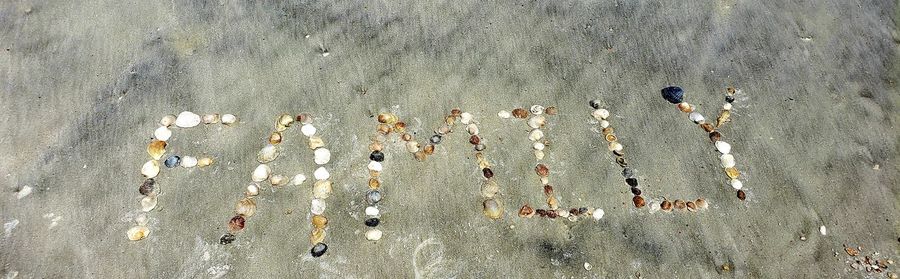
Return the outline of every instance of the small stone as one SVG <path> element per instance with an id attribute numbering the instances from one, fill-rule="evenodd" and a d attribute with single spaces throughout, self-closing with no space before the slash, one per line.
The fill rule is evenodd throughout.
<path id="1" fill-rule="evenodd" d="M 725 97 L 725 101 L 728 103 L 731 103 L 735 101 L 735 98 L 734 97 L 729 95 Z"/>
<path id="2" fill-rule="evenodd" d="M 304 124 L 301 128 L 301 133 L 306 136 L 309 137 L 310 137 L 316 134 L 317 130 L 313 125 L 309 124 Z"/>
<path id="3" fill-rule="evenodd" d="M 313 192 L 313 196 L 318 199 L 325 199 L 329 197 L 333 190 L 332 183 L 330 180 L 319 180 L 314 183 Z"/>
<path id="4" fill-rule="evenodd" d="M 172 135 L 172 131 L 165 126 L 161 126 L 154 131 L 154 137 L 156 140 L 163 141 L 167 141 Z"/>
<path id="5" fill-rule="evenodd" d="M 191 168 L 197 166 L 198 162 L 198 159 L 194 157 L 190 156 L 184 156 L 181 160 L 181 166 L 185 168 Z"/>
<path id="6" fill-rule="evenodd" d="M 369 158 L 371 161 L 382 162 L 383 162 L 384 158 L 384 153 L 383 153 L 380 151 L 374 151 L 370 154 Z"/>
<path id="7" fill-rule="evenodd" d="M 528 113 L 525 109 L 521 108 L 517 108 L 512 111 L 512 115 L 516 118 L 524 119 L 527 118 L 528 114 Z"/>
<path id="8" fill-rule="evenodd" d="M 201 117 L 194 113 L 187 111 L 183 111 L 177 116 L 174 124 L 179 127 L 184 128 L 188 128 L 198 126 L 201 122 Z"/>
<path id="9" fill-rule="evenodd" d="M 236 240 L 235 234 L 227 233 L 220 237 L 219 243 L 222 245 L 226 245 L 231 243 Z"/>
<path id="10" fill-rule="evenodd" d="M 251 177 L 252 181 L 257 182 L 261 182 L 267 180 L 271 174 L 271 168 L 267 165 L 263 164 L 259 164 L 254 170 L 251 175 Z"/>
<path id="11" fill-rule="evenodd" d="M 310 252 L 311 256 L 316 257 L 320 257 L 326 253 L 328 247 L 325 243 L 321 242 L 318 242 L 320 243 L 316 243 L 311 249 Z"/>
<path id="12" fill-rule="evenodd" d="M 630 177 L 625 179 L 627 185 L 628 185 L 631 187 L 636 187 L 638 186 L 638 182 L 637 178 L 634 177 Z"/>
<path id="13" fill-rule="evenodd" d="M 288 180 L 286 176 L 278 174 L 274 174 L 276 175 L 272 175 L 269 179 L 270 184 L 274 186 L 282 186 L 288 183 Z"/>
<path id="14" fill-rule="evenodd" d="M 461 115 L 460 122 L 463 124 L 470 124 L 474 120 L 474 116 L 470 113 L 466 112 L 462 112 Z"/>
<path id="15" fill-rule="evenodd" d="M 369 229 L 365 234 L 366 239 L 370 241 L 377 241 L 381 239 L 383 235 L 383 232 L 377 229 Z"/>
<path id="16" fill-rule="evenodd" d="M 275 160 L 278 156 L 278 149 L 275 145 L 269 144 L 268 144 L 258 152 L 257 161 L 264 164 Z"/>
<path id="17" fill-rule="evenodd" d="M 684 91 L 679 87 L 674 86 L 672 87 L 666 87 L 661 90 L 661 94 L 663 98 L 673 104 L 677 104 L 683 102 L 684 95 Z"/>
<path id="18" fill-rule="evenodd" d="M 488 199 L 483 202 L 483 212 L 486 217 L 493 219 L 497 219 L 501 218 L 503 213 L 503 209 L 499 201 L 495 199 Z"/>
<path id="19" fill-rule="evenodd" d="M 232 114 L 224 114 L 223 116 L 222 114 L 221 120 L 222 124 L 229 125 L 236 124 L 237 122 L 238 121 L 236 116 Z"/>
<path id="20" fill-rule="evenodd" d="M 237 215 L 230 219 L 228 223 L 228 230 L 233 233 L 238 232 L 244 229 L 246 220 L 243 216 L 239 215 Z"/>
<path id="21" fill-rule="evenodd" d="M 722 167 L 726 168 L 730 168 L 735 166 L 735 160 L 732 154 L 724 154 L 720 156 L 720 159 Z"/>
<path id="22" fill-rule="evenodd" d="M 595 220 L 599 220 L 602 219 L 605 214 L 604 210 L 599 208 L 597 208 L 592 212 L 592 216 Z"/>
<path id="23" fill-rule="evenodd" d="M 592 112 L 592 116 L 597 120 L 600 121 L 605 120 L 609 117 L 610 113 L 608 110 L 604 109 L 600 108 L 602 109 L 597 109 Z"/>
<path id="24" fill-rule="evenodd" d="M 155 160 L 159 160 L 166 151 L 165 147 L 166 149 L 167 143 L 164 141 L 158 140 L 154 140 L 148 145 L 147 150 L 148 154 Z"/>
<path id="25" fill-rule="evenodd" d="M 365 208 L 365 214 L 368 216 L 377 216 L 380 214 L 380 210 L 377 207 L 373 206 L 369 206 Z"/>
<path id="26" fill-rule="evenodd" d="M 176 116 L 174 115 L 164 115 L 166 116 L 162 117 L 159 123 L 161 125 L 164 127 L 168 127 L 175 123 L 176 119 Z"/>
<path id="27" fill-rule="evenodd" d="M 481 140 L 479 136 L 477 135 L 472 135 L 469 140 L 470 144 L 476 145 L 480 144 Z"/>
<path id="28" fill-rule="evenodd" d="M 543 143 L 539 142 L 534 142 L 532 147 L 533 147 L 534 150 L 543 150 L 545 149 L 545 145 Z"/>
<path id="29" fill-rule="evenodd" d="M 253 198 L 247 197 L 240 200 L 237 204 L 235 208 L 235 214 L 250 217 L 254 215 L 257 206 L 256 202 Z"/>
<path id="30" fill-rule="evenodd" d="M 693 112 L 689 114 L 689 119 L 695 123 L 699 124 L 700 123 L 701 123 L 706 120 L 705 119 L 699 112 Z"/>
<path id="31" fill-rule="evenodd" d="M 534 129 L 529 133 L 529 137 L 528 138 L 532 141 L 537 141 L 544 137 L 544 133 L 539 129 Z"/>
<path id="32" fill-rule="evenodd" d="M 636 196 L 640 196 L 642 193 L 642 191 L 637 187 L 632 187 L 631 190 L 632 194 Z"/>
<path id="33" fill-rule="evenodd" d="M 155 180 L 151 178 L 149 178 L 144 181 L 139 188 L 139 192 L 143 195 L 147 196 L 153 193 L 155 189 Z"/>
<path id="34" fill-rule="evenodd" d="M 205 158 L 200 158 L 198 161 L 198 166 L 200 167 L 204 167 L 209 166 L 213 163 L 213 159 L 208 157 L 203 157 Z"/>
<path id="35" fill-rule="evenodd" d="M 505 119 L 512 117 L 512 115 L 509 111 L 501 110 L 502 111 L 498 112 L 498 117 Z"/>
<path id="36" fill-rule="evenodd" d="M 134 241 L 142 240 L 143 239 L 150 234 L 150 231 L 148 227 L 144 226 L 137 226 L 130 228 L 126 233 L 126 234 L 129 240 Z"/>
<path id="37" fill-rule="evenodd" d="M 364 222 L 366 226 L 371 227 L 375 227 L 379 225 L 380 223 L 380 219 L 378 218 L 369 218 L 364 221 Z"/>
<path id="38" fill-rule="evenodd" d="M 381 163 L 376 161 L 370 161 L 370 162 L 367 166 L 368 169 L 372 171 L 379 172 L 383 171 L 383 167 Z"/>
<path id="39" fill-rule="evenodd" d="M 323 165 L 329 163 L 331 158 L 331 154 L 329 150 L 325 148 L 319 148 L 314 150 L 314 162 L 319 165 Z"/>
<path id="40" fill-rule="evenodd" d="M 141 174 L 148 178 L 152 178 L 156 177 L 159 173 L 160 169 L 159 166 L 159 162 L 155 160 L 151 160 L 142 165 Z"/>
<path id="41" fill-rule="evenodd" d="M 381 201 L 382 199 L 382 195 L 379 191 L 371 190 L 366 195 L 366 200 L 369 205 L 374 205 Z"/>
<path id="42" fill-rule="evenodd" d="M 156 195 L 150 195 L 143 198 L 142 198 L 140 202 L 142 211 L 146 212 L 150 212 L 151 211 L 156 207 L 158 203 L 158 199 Z"/>
<path id="43" fill-rule="evenodd" d="M 532 208 L 527 204 L 526 204 L 522 206 L 518 212 L 518 216 L 524 218 L 530 218 L 535 215 L 535 210 Z"/>
<path id="44" fill-rule="evenodd" d="M 327 180 L 329 177 L 330 179 L 330 174 L 327 169 L 323 167 L 318 167 L 314 172 L 314 178 L 317 180 Z"/>
<path id="45" fill-rule="evenodd" d="M 441 142 L 442 138 L 442 136 L 440 135 L 434 135 L 430 138 L 430 142 L 434 144 L 439 144 Z"/>
<path id="46" fill-rule="evenodd" d="M 205 124 L 211 124 L 218 123 L 220 120 L 220 118 L 219 114 L 207 114 L 202 116 L 202 122 Z"/>
<path id="47" fill-rule="evenodd" d="M 542 164 L 537 164 L 535 168 L 535 171 L 539 177 L 548 177 L 550 173 L 550 171 L 548 167 L 546 165 Z"/>
<path id="48" fill-rule="evenodd" d="M 644 198 L 640 196 L 634 196 L 632 200 L 633 200 L 633 203 L 636 208 L 640 208 L 644 206 L 645 204 Z"/>
<path id="49" fill-rule="evenodd" d="M 732 108 L 732 104 L 730 103 L 726 103 L 725 105 L 724 103 L 722 109 L 725 110 L 731 110 Z"/>
<path id="50" fill-rule="evenodd" d="M 602 106 L 602 102 L 598 99 L 594 99 L 596 100 L 591 100 L 589 103 L 590 106 L 595 109 L 600 109 Z"/>
<path id="51" fill-rule="evenodd" d="M 482 151 L 486 149 L 486 145 L 482 143 L 481 143 L 474 145 L 474 150 L 477 151 Z"/>
<path id="52" fill-rule="evenodd" d="M 729 154 L 731 150 L 731 146 L 729 143 L 722 141 L 716 141 L 714 144 L 716 148 L 720 153 L 725 154 Z"/>
<path id="53" fill-rule="evenodd" d="M 322 215 L 324 212 L 326 208 L 326 203 L 321 199 L 312 199 L 311 204 L 310 210 L 313 215 Z"/>
<path id="54" fill-rule="evenodd" d="M 164 165 L 168 168 L 173 168 L 179 165 L 181 161 L 181 159 L 179 156 L 173 155 L 171 156 L 170 156 L 164 161 Z"/>

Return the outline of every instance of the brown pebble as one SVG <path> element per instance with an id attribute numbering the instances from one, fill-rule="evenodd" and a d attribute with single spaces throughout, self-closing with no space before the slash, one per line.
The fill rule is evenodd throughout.
<path id="1" fill-rule="evenodd" d="M 524 204 L 520 209 L 518 213 L 519 217 L 528 218 L 529 218 L 535 215 L 535 210 L 532 208 L 527 204 Z"/>
<path id="2" fill-rule="evenodd" d="M 404 133 L 401 137 L 402 140 L 405 141 L 411 141 L 412 139 L 412 135 L 408 134 L 409 133 Z"/>
<path id="3" fill-rule="evenodd" d="M 268 140 L 270 144 L 274 144 L 273 145 L 281 143 L 283 138 L 281 133 L 279 132 L 273 132 L 270 136 Z"/>
<path id="4" fill-rule="evenodd" d="M 667 212 L 671 211 L 672 207 L 672 203 L 670 201 L 666 200 L 662 201 L 662 202 L 660 206 L 663 211 Z"/>
<path id="5" fill-rule="evenodd" d="M 460 109 L 458 108 L 454 108 L 453 110 L 452 108 L 450 115 L 454 117 L 459 117 L 461 114 L 462 113 Z"/>
<path id="6" fill-rule="evenodd" d="M 569 211 L 570 215 L 579 215 L 579 209 L 575 208 L 571 208 Z"/>
<path id="7" fill-rule="evenodd" d="M 435 149 L 434 145 L 430 144 L 427 144 L 423 149 L 424 153 L 427 155 L 432 155 L 434 153 L 434 149 Z"/>
<path id="8" fill-rule="evenodd" d="M 633 200 L 633 203 L 636 208 L 641 208 L 645 205 L 645 201 L 643 197 L 639 196 L 634 196 L 632 200 Z"/>
<path id="9" fill-rule="evenodd" d="M 738 199 L 742 201 L 746 199 L 746 195 L 744 191 L 743 190 L 739 190 L 738 189 L 737 194 Z"/>
<path id="10" fill-rule="evenodd" d="M 680 210 L 681 210 L 685 209 L 686 205 L 684 201 L 676 199 L 674 202 L 674 208 Z"/>
<path id="11" fill-rule="evenodd" d="M 544 185 L 543 187 L 543 191 L 545 195 L 549 196 L 553 194 L 553 187 L 550 185 Z"/>
<path id="12" fill-rule="evenodd" d="M 687 203 L 686 201 L 686 206 L 689 211 L 694 212 L 698 209 L 697 208 L 696 204 L 692 201 L 688 201 Z"/>
<path id="13" fill-rule="evenodd" d="M 715 142 L 720 140 L 722 136 L 718 131 L 714 131 L 709 133 L 709 137 L 712 142 Z"/>
<path id="14" fill-rule="evenodd" d="M 715 129 L 715 128 L 711 123 L 705 122 L 699 125 L 705 132 L 709 133 L 714 131 Z"/>
<path id="15" fill-rule="evenodd" d="M 472 135 L 469 140 L 470 143 L 474 145 L 476 145 L 480 143 L 480 137 L 477 135 Z"/>
<path id="16" fill-rule="evenodd" d="M 545 113 L 548 115 L 557 115 L 558 113 L 558 108 L 554 106 L 550 106 L 550 107 L 545 108 L 544 114 Z"/>
<path id="17" fill-rule="evenodd" d="M 528 111 L 522 108 L 517 108 L 512 111 L 512 115 L 516 118 L 518 118 L 522 119 L 527 118 L 528 115 Z"/>
<path id="18" fill-rule="evenodd" d="M 490 168 L 484 168 L 483 170 L 482 168 L 483 175 L 484 177 L 489 179 L 493 177 L 494 175 L 494 174 Z"/>
<path id="19" fill-rule="evenodd" d="M 639 188 L 635 187 L 632 187 L 631 190 L 632 194 L 636 196 L 640 196 L 642 193 L 642 192 Z"/>
<path id="20" fill-rule="evenodd" d="M 548 177 L 550 173 L 550 171 L 548 167 L 547 167 L 543 164 L 537 164 L 535 168 L 535 173 L 541 177 Z"/>
<path id="21" fill-rule="evenodd" d="M 245 226 L 245 219 L 242 215 L 237 215 L 230 219 L 228 226 L 229 231 L 233 233 L 236 232 L 241 231 Z"/>
<path id="22" fill-rule="evenodd" d="M 425 161 L 427 156 L 424 151 L 420 151 L 414 153 L 414 158 L 419 161 Z"/>
<path id="23" fill-rule="evenodd" d="M 376 189 L 380 188 L 380 182 L 378 179 L 374 178 L 370 178 L 368 181 L 368 187 L 371 189 L 376 190 Z"/>

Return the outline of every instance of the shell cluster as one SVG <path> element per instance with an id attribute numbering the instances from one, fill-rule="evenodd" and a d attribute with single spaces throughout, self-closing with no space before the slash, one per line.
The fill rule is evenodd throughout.
<path id="1" fill-rule="evenodd" d="M 156 179 L 160 173 L 162 167 L 173 168 L 180 166 L 184 168 L 203 167 L 209 166 L 213 163 L 213 159 L 209 157 L 198 158 L 191 156 L 181 156 L 172 154 L 162 160 L 167 151 L 168 142 L 173 136 L 172 128 L 189 128 L 197 126 L 202 123 L 207 124 L 213 124 L 221 122 L 226 125 L 236 124 L 237 119 L 234 115 L 228 114 L 224 116 L 230 121 L 223 121 L 219 114 L 208 114 L 201 116 L 189 111 L 183 111 L 178 116 L 172 115 L 165 115 L 159 122 L 159 126 L 153 131 L 153 139 L 148 145 L 146 150 L 151 159 L 142 165 L 140 172 L 145 177 L 138 190 L 142 197 L 139 202 L 141 211 L 149 212 L 155 209 L 158 203 L 159 189 Z M 141 215 L 140 222 L 125 233 L 130 240 L 142 240 L 151 232 L 146 225 L 147 221 L 146 215 Z"/>
<path id="2" fill-rule="evenodd" d="M 553 219 L 561 217 L 571 221 L 577 221 L 580 216 L 592 216 L 598 221 L 603 215 L 602 209 L 596 209 L 587 207 L 569 208 L 570 209 L 560 208 L 560 203 L 549 180 L 550 170 L 545 163 L 537 163 L 534 169 L 542 187 L 548 209 L 535 209 L 526 203 L 519 209 L 518 213 L 519 217 L 528 218 L 535 216 L 543 217 Z M 539 105 L 533 105 L 529 109 L 521 108 L 513 109 L 511 115 L 516 119 L 525 119 L 525 123 L 529 128 L 528 137 L 531 142 L 531 148 L 536 160 L 540 162 L 544 159 L 546 148 L 552 144 L 545 136 L 543 129 L 548 123 L 547 116 L 553 116 L 558 113 L 558 109 L 553 106 L 546 107 Z M 507 118 L 504 110 L 497 114 L 502 118 Z"/>
<path id="3" fill-rule="evenodd" d="M 736 167 L 736 162 L 734 156 L 731 152 L 732 148 L 731 144 L 723 140 L 721 132 L 717 130 L 728 122 L 730 122 L 731 111 L 733 107 L 732 103 L 735 101 L 735 95 L 740 93 L 741 91 L 731 87 L 726 88 L 724 103 L 719 113 L 714 122 L 707 122 L 705 118 L 696 109 L 693 105 L 683 101 L 684 91 L 679 87 L 667 87 L 661 90 L 663 98 L 676 105 L 679 110 L 687 114 L 689 119 L 700 127 L 703 131 L 707 133 L 711 143 L 720 154 L 719 157 L 720 164 L 727 178 L 727 184 L 735 190 L 737 198 L 741 200 L 745 200 L 746 196 L 740 176 L 740 172 Z M 675 94 L 679 98 L 672 98 Z"/>

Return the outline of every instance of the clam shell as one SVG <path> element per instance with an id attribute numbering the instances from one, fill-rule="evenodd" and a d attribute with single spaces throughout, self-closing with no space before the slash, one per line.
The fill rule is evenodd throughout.
<path id="1" fill-rule="evenodd" d="M 522 108 L 515 108 L 517 109 L 513 109 L 512 112 L 513 117 L 523 119 L 527 118 L 529 112 Z"/>
<path id="2" fill-rule="evenodd" d="M 600 108 L 602 109 L 597 109 L 593 111 L 591 115 L 597 120 L 600 121 L 607 119 L 609 117 L 610 113 L 608 110 L 604 109 Z"/>
<path id="3" fill-rule="evenodd" d="M 325 230 L 321 228 L 316 228 L 311 232 L 310 237 L 310 242 L 313 244 L 317 244 L 325 241 Z"/>
<path id="4" fill-rule="evenodd" d="M 365 214 L 368 216 L 379 216 L 380 212 L 380 211 L 377 207 L 373 206 L 369 206 L 365 208 Z"/>
<path id="5" fill-rule="evenodd" d="M 473 123 L 466 125 L 466 131 L 471 135 L 478 135 L 479 133 L 479 129 L 477 125 Z"/>
<path id="6" fill-rule="evenodd" d="M 223 116 L 222 114 L 221 120 L 222 124 L 230 125 L 233 124 L 237 123 L 237 121 L 238 121 L 236 116 L 231 114 L 224 114 Z"/>
<path id="7" fill-rule="evenodd" d="M 729 181 L 729 184 L 736 190 L 741 190 L 743 186 L 741 181 L 737 179 L 733 179 Z"/>
<path id="8" fill-rule="evenodd" d="M 162 117 L 159 123 L 161 125 L 165 127 L 168 127 L 175 123 L 176 119 L 176 116 L 174 115 L 164 115 L 166 116 Z"/>
<path id="9" fill-rule="evenodd" d="M 705 119 L 700 113 L 696 112 L 693 112 L 689 114 L 689 119 L 695 123 L 699 124 L 700 123 L 704 121 L 705 121 Z"/>
<path id="10" fill-rule="evenodd" d="M 716 125 L 716 127 L 720 127 L 724 124 L 729 121 L 730 115 L 731 114 L 730 110 L 726 109 L 723 109 L 717 118 Z"/>
<path id="11" fill-rule="evenodd" d="M 309 136 L 308 144 L 309 148 L 314 150 L 318 148 L 323 147 L 325 144 L 321 137 L 315 136 L 311 136 L 310 138 Z"/>
<path id="12" fill-rule="evenodd" d="M 410 141 L 406 143 L 407 152 L 414 153 L 419 151 L 420 147 L 419 143 L 414 141 Z"/>
<path id="13" fill-rule="evenodd" d="M 250 217 L 254 215 L 257 206 L 256 202 L 253 198 L 247 197 L 240 200 L 237 204 L 235 209 L 235 213 L 243 216 Z"/>
<path id="14" fill-rule="evenodd" d="M 610 142 L 608 145 L 608 150 L 611 151 L 619 151 L 623 150 L 623 146 L 619 143 L 617 142 Z"/>
<path id="15" fill-rule="evenodd" d="M 368 169 L 372 171 L 381 172 L 383 169 L 383 167 L 381 163 L 376 161 L 370 161 L 370 162 L 367 167 Z"/>
<path id="16" fill-rule="evenodd" d="M 324 229 L 327 225 L 328 222 L 327 218 L 323 215 L 313 215 L 311 219 L 311 222 L 314 228 L 319 228 Z"/>
<path id="17" fill-rule="evenodd" d="M 543 106 L 539 105 L 534 105 L 530 107 L 530 112 L 533 114 L 538 115 L 543 114 L 543 113 L 545 109 Z"/>
<path id="18" fill-rule="evenodd" d="M 271 185 L 276 186 L 280 186 L 285 185 L 288 181 L 287 177 L 286 177 L 283 175 L 275 174 L 277 175 L 272 175 L 269 180 Z"/>
<path id="19" fill-rule="evenodd" d="M 370 241 L 376 241 L 380 240 L 383 236 L 383 232 L 377 229 L 369 229 L 365 234 L 366 239 Z"/>
<path id="20" fill-rule="evenodd" d="M 610 122 L 609 122 L 606 120 L 601 120 L 599 123 L 600 127 L 603 128 L 608 128 L 610 126 Z"/>
<path id="21" fill-rule="evenodd" d="M 159 174 L 160 168 L 159 162 L 155 160 L 151 160 L 142 165 L 141 172 L 145 177 L 149 178 L 153 178 L 157 176 Z"/>
<path id="22" fill-rule="evenodd" d="M 255 168 L 251 175 L 251 179 L 255 182 L 259 182 L 264 181 L 270 176 L 271 172 L 272 172 L 270 167 L 264 164 L 260 164 L 257 168 Z"/>
<path id="23" fill-rule="evenodd" d="M 539 142 L 534 142 L 532 147 L 533 147 L 534 150 L 544 150 L 546 146 L 543 143 Z"/>
<path id="24" fill-rule="evenodd" d="M 275 132 L 271 133 L 268 139 L 268 142 L 271 144 L 279 144 L 282 142 L 283 138 L 283 136 L 281 132 Z"/>
<path id="25" fill-rule="evenodd" d="M 492 179 L 486 179 L 482 184 L 481 189 L 481 193 L 482 197 L 489 198 L 493 198 L 498 192 L 499 194 L 499 185 Z"/>
<path id="26" fill-rule="evenodd" d="M 258 152 L 257 161 L 264 164 L 275 160 L 278 156 L 278 149 L 275 145 L 269 144 L 268 144 Z"/>
<path id="27" fill-rule="evenodd" d="M 148 236 L 150 232 L 149 228 L 145 226 L 137 226 L 130 228 L 126 233 L 126 234 L 129 240 L 136 241 L 141 240 Z"/>
<path id="28" fill-rule="evenodd" d="M 329 178 L 330 178 L 330 174 L 327 169 L 323 167 L 318 167 L 314 172 L 314 178 L 317 180 L 325 180 Z"/>
<path id="29" fill-rule="evenodd" d="M 313 196 L 318 199 L 325 199 L 329 197 L 333 190 L 332 186 L 332 182 L 329 180 L 320 180 L 315 182 L 313 189 Z"/>
<path id="30" fill-rule="evenodd" d="M 204 167 L 209 166 L 213 163 L 213 159 L 208 157 L 203 157 L 205 158 L 200 158 L 197 165 L 200 167 Z"/>
<path id="31" fill-rule="evenodd" d="M 483 214 L 487 217 L 493 219 L 498 219 L 502 217 L 503 213 L 503 209 L 501 203 L 495 199 L 488 199 L 483 202 Z"/>
<path id="32" fill-rule="evenodd" d="M 377 117 L 378 122 L 383 123 L 389 124 L 393 124 L 397 122 L 399 119 L 395 114 L 388 112 L 384 112 L 386 113 L 380 113 Z"/>
<path id="33" fill-rule="evenodd" d="M 735 159 L 733 155 L 729 154 L 724 154 L 720 156 L 720 159 L 722 167 L 727 168 L 734 167 L 735 165 Z"/>
<path id="34" fill-rule="evenodd" d="M 251 184 L 246 187 L 246 192 L 244 193 L 248 196 L 255 196 L 259 194 L 259 186 L 255 184 Z"/>
<path id="35" fill-rule="evenodd" d="M 599 208 L 596 208 L 592 213 L 592 217 L 596 220 L 600 220 L 605 214 L 604 210 Z"/>
<path id="36" fill-rule="evenodd" d="M 524 204 L 520 209 L 518 213 L 519 217 L 525 218 L 529 218 L 534 216 L 535 212 L 536 211 L 527 204 Z"/>
<path id="37" fill-rule="evenodd" d="M 220 121 L 220 117 L 219 114 L 215 113 L 217 114 L 207 114 L 202 116 L 202 122 L 205 124 L 212 124 L 217 123 Z"/>
<path id="38" fill-rule="evenodd" d="M 529 139 L 532 141 L 537 141 L 544 137 L 544 133 L 539 129 L 533 129 L 529 134 Z"/>
<path id="39" fill-rule="evenodd" d="M 155 130 L 154 133 L 154 138 L 160 141 L 167 141 L 172 135 L 172 131 L 165 126 L 161 126 Z"/>
<path id="40" fill-rule="evenodd" d="M 317 130 L 313 125 L 309 124 L 304 124 L 301 128 L 301 133 L 306 136 L 309 137 L 310 137 L 316 134 Z"/>
<path id="41" fill-rule="evenodd" d="M 148 154 L 155 160 L 158 160 L 165 154 L 166 150 L 167 143 L 164 141 L 158 140 L 154 140 L 148 145 L 147 150 Z"/>
<path id="42" fill-rule="evenodd" d="M 142 211 L 147 212 L 151 211 L 157 206 L 158 202 L 157 195 L 150 195 L 143 198 L 142 198 L 140 202 Z"/>
<path id="43" fill-rule="evenodd" d="M 731 150 L 731 146 L 729 143 L 722 141 L 716 141 L 714 144 L 716 148 L 720 153 L 725 154 L 729 154 Z"/>
<path id="44" fill-rule="evenodd" d="M 297 174 L 292 178 L 291 183 L 293 185 L 300 185 L 304 183 L 307 179 L 307 177 L 303 174 Z"/>
<path id="45" fill-rule="evenodd" d="M 501 110 L 502 111 L 498 112 L 498 117 L 505 119 L 512 117 L 512 115 L 509 111 Z"/>
<path id="46" fill-rule="evenodd" d="M 331 154 L 329 150 L 325 148 L 319 148 L 314 150 L 314 162 L 319 165 L 327 164 L 330 160 L 331 158 Z"/>
<path id="47" fill-rule="evenodd" d="M 317 215 L 321 215 L 324 213 L 326 206 L 325 202 L 321 199 L 313 199 L 311 202 L 310 210 L 312 214 Z"/>
<path id="48" fill-rule="evenodd" d="M 186 128 L 195 127 L 201 123 L 201 117 L 195 113 L 187 111 L 183 111 L 177 116 L 174 124 L 179 127 Z"/>
<path id="49" fill-rule="evenodd" d="M 528 120 L 528 124 L 530 128 L 537 129 L 543 127 L 546 123 L 546 118 L 542 115 L 535 115 Z"/>
<path id="50" fill-rule="evenodd" d="M 288 114 L 281 114 L 276 121 L 276 125 L 286 126 L 289 127 L 295 120 L 293 116 Z"/>
<path id="51" fill-rule="evenodd" d="M 542 160 L 544 158 L 545 154 L 542 150 L 534 150 L 534 155 L 537 160 Z"/>
<path id="52" fill-rule="evenodd" d="M 189 168 L 197 166 L 198 163 L 198 159 L 194 157 L 190 156 L 184 156 L 181 160 L 181 166 L 185 168 Z"/>
<path id="53" fill-rule="evenodd" d="M 470 113 L 466 112 L 462 112 L 461 114 L 460 121 L 462 124 L 469 124 L 474 120 L 474 116 Z"/>

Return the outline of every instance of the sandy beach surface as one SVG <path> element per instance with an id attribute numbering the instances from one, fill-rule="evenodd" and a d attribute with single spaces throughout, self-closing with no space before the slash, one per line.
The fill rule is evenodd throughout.
<path id="1" fill-rule="evenodd" d="M 0 276 L 7 278 L 819 278 L 889 278 L 900 273 L 900 167 L 898 159 L 900 12 L 896 1 L 518 1 L 291 1 L 103 1 L 3 1 L 0 5 L 0 110 L 0 224 Z M 284 153 L 271 166 L 282 175 L 306 174 L 311 180 L 299 186 L 263 187 L 256 212 L 233 244 L 218 244 L 278 115 L 308 112 L 333 155 L 329 167 L 335 191 L 327 201 L 327 254 L 316 259 L 309 254 L 311 184 L 315 163 L 298 128 L 285 131 Z M 463 129 L 446 136 L 426 162 L 417 162 L 399 141 L 385 145 L 381 241 L 366 241 L 364 219 L 369 140 L 375 130 L 375 114 L 392 111 L 405 120 L 415 138 L 426 139 L 454 107 L 475 114 L 500 189 L 505 218 L 491 221 L 481 213 L 481 174 Z M 131 242 L 125 235 L 140 214 L 141 167 L 149 158 L 146 149 L 162 116 L 182 112 L 237 114 L 238 125 L 203 125 L 188 129 L 173 128 L 167 154 L 215 157 L 214 165 L 203 168 L 164 168 L 158 179 L 159 204 L 149 215 L 150 236 Z M 525 203 L 539 207 L 544 201 L 525 121 L 499 118 L 498 112 L 537 104 L 558 107 L 559 114 L 548 118 L 545 164 L 551 168 L 551 179 L 562 206 L 603 208 L 604 218 L 572 221 L 517 217 L 516 210 Z M 722 107 L 726 86 L 738 87 L 730 121 L 720 129 L 741 171 L 746 200 L 739 201 L 719 166 L 719 155 L 703 131 L 659 95 L 661 88 L 672 85 L 684 87 L 687 100 L 710 120 Z M 649 201 L 704 197 L 710 208 L 696 212 L 664 212 L 633 208 L 632 196 L 587 104 L 595 98 L 611 112 L 610 120 Z M 861 250 L 855 257 L 845 247 Z"/>

